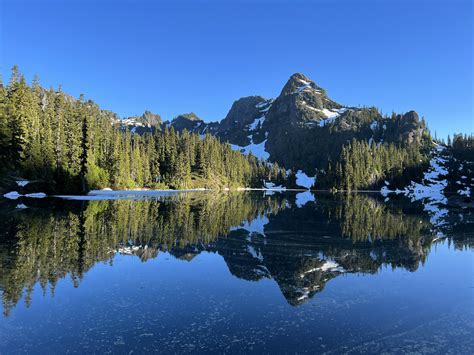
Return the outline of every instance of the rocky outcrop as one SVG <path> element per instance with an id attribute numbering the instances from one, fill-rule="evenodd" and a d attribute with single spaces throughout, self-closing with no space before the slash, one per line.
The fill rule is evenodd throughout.
<path id="1" fill-rule="evenodd" d="M 146 126 L 153 127 L 159 127 L 163 122 L 161 116 L 157 114 L 155 114 L 149 111 L 145 111 L 143 115 L 137 121 L 142 123 Z"/>
<path id="2" fill-rule="evenodd" d="M 231 143 L 234 149 L 253 154 L 259 153 L 263 157 L 295 171 L 300 170 L 313 177 L 316 171 L 327 167 L 328 161 L 338 159 L 342 146 L 354 138 L 376 144 L 387 143 L 410 143 L 421 140 L 426 127 L 414 110 L 403 114 L 385 118 L 379 110 L 373 107 L 345 107 L 329 98 L 325 90 L 303 74 L 295 73 L 287 81 L 278 97 L 274 99 L 267 99 L 261 96 L 250 96 L 241 98 L 235 101 L 223 121 L 208 123 L 193 113 L 179 115 L 174 120 L 162 123 L 160 116 L 147 111 L 140 117 L 129 118 L 123 121 L 135 134 L 151 130 L 155 127 L 162 129 L 171 127 L 180 132 L 184 130 L 201 135 L 210 134 L 218 136 L 221 140 Z"/>
<path id="3" fill-rule="evenodd" d="M 170 126 L 173 126 L 175 130 L 180 132 L 185 129 L 190 132 L 200 134 L 203 129 L 204 129 L 205 125 L 204 121 L 192 112 L 186 114 L 182 114 L 178 116 L 171 121 Z"/>
<path id="4" fill-rule="evenodd" d="M 250 125 L 265 114 L 261 111 L 269 105 L 269 101 L 260 96 L 248 96 L 235 101 L 225 118 L 220 123 L 216 134 L 223 140 L 241 146 L 245 146 L 251 143 L 249 139 L 249 129 L 251 129 Z"/>
<path id="5" fill-rule="evenodd" d="M 275 124 L 291 124 L 295 125 L 302 124 L 316 124 L 325 119 L 337 113 L 336 109 L 342 109 L 341 105 L 329 99 L 323 89 L 301 73 L 297 73 L 292 75 L 285 85 L 280 94 L 273 103 L 268 113 L 268 122 Z"/>

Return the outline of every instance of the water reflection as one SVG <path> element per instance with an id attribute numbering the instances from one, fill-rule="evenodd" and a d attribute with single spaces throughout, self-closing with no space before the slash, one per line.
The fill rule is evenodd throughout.
<path id="1" fill-rule="evenodd" d="M 399 203 L 385 204 L 368 195 L 352 195 L 348 196 L 318 195 L 315 202 L 290 194 L 263 195 L 258 193 L 200 193 L 181 194 L 146 200 L 94 201 L 51 201 L 19 210 L 8 205 L 2 207 L 0 246 L 0 284 L 4 316 L 8 315 L 22 297 L 28 306 L 32 301 L 31 296 L 35 285 L 39 283 L 44 290 L 50 289 L 53 295 L 57 281 L 68 276 L 78 288 L 84 275 L 99 261 L 113 264 L 116 253 L 136 256 L 144 262 L 157 256 L 160 251 L 166 251 L 177 258 L 189 261 L 203 251 L 218 253 L 223 257 L 231 273 L 241 279 L 256 281 L 266 278 L 275 280 L 290 305 L 299 305 L 323 290 L 328 281 L 345 273 L 376 273 L 383 265 L 415 271 L 426 259 L 432 246 L 445 234 L 459 248 L 473 248 L 473 236 L 468 227 L 472 226 L 471 213 L 453 213 L 456 219 L 440 228 L 430 223 L 430 218 L 419 209 Z"/>

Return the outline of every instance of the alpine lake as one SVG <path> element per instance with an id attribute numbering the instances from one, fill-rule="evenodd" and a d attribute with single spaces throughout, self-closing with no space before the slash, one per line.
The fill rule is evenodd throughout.
<path id="1" fill-rule="evenodd" d="M 58 353 L 230 353 L 437 353 L 468 354 L 474 351 L 474 212 L 471 208 L 443 207 L 435 211 L 402 198 L 385 199 L 379 194 L 364 193 L 343 195 L 325 193 L 260 191 L 218 192 L 192 192 L 144 194 L 127 193 L 89 200 L 71 200 L 55 198 L 0 201 L 0 354 L 33 353 L 49 354 Z"/>

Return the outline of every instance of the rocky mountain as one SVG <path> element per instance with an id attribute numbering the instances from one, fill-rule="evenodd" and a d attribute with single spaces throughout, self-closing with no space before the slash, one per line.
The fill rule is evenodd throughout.
<path id="1" fill-rule="evenodd" d="M 141 134 L 145 132 L 152 131 L 155 129 L 161 129 L 163 124 L 161 116 L 146 110 L 141 116 L 134 116 L 126 118 L 121 121 L 123 127 L 129 129 L 132 133 L 136 133 Z"/>
<path id="2" fill-rule="evenodd" d="M 166 121 L 167 125 L 172 125 L 177 131 L 181 131 L 185 129 L 192 132 L 198 132 L 201 130 L 199 129 L 205 122 L 194 113 L 192 112 L 190 113 L 182 114 L 173 119 L 171 122 L 167 122 Z"/>
<path id="3" fill-rule="evenodd" d="M 201 135 L 208 133 L 212 134 L 215 133 L 218 123 L 216 122 L 207 123 L 203 121 L 203 119 L 199 118 L 195 113 L 191 112 L 191 113 L 182 114 L 177 116 L 173 120 L 164 122 L 163 126 L 169 128 L 173 127 L 176 131 L 181 132 L 186 129 L 189 132 Z"/>
<path id="4" fill-rule="evenodd" d="M 320 203 L 324 201 L 321 206 L 310 202 L 298 208 L 287 208 L 272 216 L 259 216 L 250 222 L 246 221 L 239 226 L 233 227 L 226 237 L 216 239 L 208 244 L 189 245 L 185 247 L 175 246 L 170 249 L 170 254 L 180 259 L 189 260 L 202 252 L 215 252 L 222 256 L 228 267 L 231 274 L 241 279 L 252 281 L 267 279 L 274 280 L 289 304 L 293 306 L 301 305 L 323 290 L 328 283 L 339 276 L 358 273 L 375 274 L 385 265 L 404 268 L 409 271 L 415 271 L 427 256 L 428 249 L 423 246 L 424 238 L 389 238 L 385 229 L 392 229 L 394 236 L 402 224 L 415 235 L 426 228 L 429 224 L 426 219 L 422 220 L 417 216 L 406 215 L 403 223 L 392 213 L 398 209 L 389 210 L 370 198 L 357 196 L 358 201 L 370 206 L 370 210 L 379 212 L 373 222 L 375 229 L 366 224 L 362 230 L 357 230 L 357 226 L 351 224 L 355 215 L 350 202 L 341 210 L 342 214 L 349 213 L 351 218 L 336 221 L 341 223 L 325 223 L 331 215 L 332 204 L 324 206 L 327 197 L 322 196 Z M 375 240 L 369 238 L 370 233 Z M 327 236 L 331 236 L 330 244 Z M 382 226 L 382 230 L 376 230 Z"/>
<path id="5" fill-rule="evenodd" d="M 219 122 L 207 123 L 193 113 L 179 115 L 170 122 L 161 123 L 159 116 L 152 123 L 144 117 L 154 115 L 146 112 L 141 118 L 128 119 L 123 121 L 133 132 L 142 133 L 144 127 L 173 127 L 178 131 L 186 130 L 202 135 L 207 133 L 215 135 L 231 144 L 233 148 L 247 154 L 251 153 L 259 158 L 266 159 L 292 170 L 303 172 L 312 177 L 321 169 L 326 169 L 329 161 L 336 160 L 340 155 L 342 146 L 353 139 L 364 140 L 370 144 L 391 143 L 404 144 L 422 140 L 426 127 L 416 112 L 412 111 L 402 114 L 393 114 L 389 117 L 383 115 L 376 107 L 353 107 L 345 106 L 329 98 L 325 90 L 303 74 L 297 73 L 292 75 L 284 86 L 279 96 L 273 99 L 267 99 L 261 96 L 250 96 L 241 98 L 235 101 L 224 119 Z"/>

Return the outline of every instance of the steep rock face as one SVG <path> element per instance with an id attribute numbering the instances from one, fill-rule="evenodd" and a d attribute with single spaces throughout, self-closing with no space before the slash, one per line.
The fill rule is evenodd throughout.
<path id="1" fill-rule="evenodd" d="M 405 239 L 382 237 L 375 242 L 369 238 L 374 230 L 358 229 L 358 224 L 348 224 L 354 221 L 354 212 L 346 205 L 341 216 L 335 218 L 333 199 L 329 205 L 326 197 L 322 197 L 323 204 L 309 204 L 296 209 L 285 209 L 274 215 L 266 216 L 266 221 L 258 230 L 250 222 L 233 229 L 223 238 L 218 238 L 206 245 L 200 243 L 193 246 L 175 246 L 169 252 L 176 257 L 187 260 L 203 251 L 218 253 L 224 260 L 231 274 L 243 280 L 256 281 L 263 279 L 271 279 L 275 281 L 289 304 L 295 306 L 301 305 L 323 290 L 328 282 L 342 275 L 354 273 L 376 273 L 383 266 L 401 267 L 410 271 L 415 271 L 421 262 L 426 259 L 427 251 L 422 238 Z M 398 218 L 391 218 L 393 211 L 384 208 L 377 216 L 378 221 L 373 224 L 380 226 L 382 220 L 399 224 Z M 378 203 L 370 198 L 365 197 L 364 202 L 376 210 Z M 420 217 L 407 216 L 406 218 L 416 220 L 415 226 L 421 225 Z M 327 235 L 331 235 L 331 244 L 327 240 Z M 334 218 L 331 223 L 327 223 L 329 218 Z M 351 218 L 344 218 L 347 212 Z"/>
<path id="2" fill-rule="evenodd" d="M 291 76 L 278 97 L 273 101 L 266 116 L 265 131 L 268 138 L 264 147 L 270 156 L 270 160 L 275 161 L 284 166 L 296 170 L 302 170 L 311 176 L 315 174 L 317 170 L 326 168 L 328 161 L 335 161 L 339 156 L 343 145 L 353 139 L 366 140 L 371 144 L 390 143 L 411 143 L 415 141 L 421 141 L 425 127 L 424 122 L 420 120 L 416 112 L 411 111 L 404 114 L 385 117 L 375 108 L 345 107 L 329 98 L 324 90 L 302 74 L 298 73 Z"/>
<path id="3" fill-rule="evenodd" d="M 149 111 L 145 111 L 143 115 L 137 121 L 142 123 L 146 126 L 153 127 L 159 127 L 163 122 L 161 116 L 157 114 L 155 114 Z"/>
<path id="4" fill-rule="evenodd" d="M 403 141 L 407 141 L 409 144 L 416 140 L 420 137 L 422 133 L 421 129 L 425 128 L 424 126 L 420 126 L 420 122 L 418 114 L 414 111 L 410 111 L 402 115 L 397 115 L 397 121 L 401 123 L 394 131 L 398 133 L 398 140 Z"/>
<path id="5" fill-rule="evenodd" d="M 234 149 L 272 161 L 295 171 L 301 170 L 310 176 L 314 176 L 318 170 L 326 168 L 329 161 L 338 159 L 343 146 L 353 139 L 365 140 L 372 144 L 390 143 L 403 144 L 421 140 L 426 127 L 424 121 L 420 121 L 417 113 L 413 111 L 389 117 L 383 116 L 379 110 L 373 107 L 345 107 L 329 98 L 325 90 L 303 74 L 295 73 L 289 79 L 276 99 L 266 99 L 261 96 L 250 96 L 241 98 L 235 101 L 224 119 L 219 122 L 206 122 L 193 113 L 179 115 L 174 120 L 162 123 L 160 116 L 147 111 L 140 117 L 134 117 L 121 121 L 134 133 L 143 133 L 157 127 L 161 129 L 173 127 L 178 131 L 186 130 L 200 135 L 209 134 L 216 135 L 223 141 L 229 142 Z"/>
<path id="6" fill-rule="evenodd" d="M 268 113 L 268 122 L 274 124 L 289 124 L 293 125 L 316 124 L 323 120 L 334 116 L 342 106 L 328 98 L 324 90 L 300 72 L 292 75 L 282 90 L 280 95 L 274 101 Z"/>
<path id="7" fill-rule="evenodd" d="M 219 123 L 219 127 L 216 134 L 223 140 L 241 146 L 245 146 L 251 143 L 251 138 L 249 138 L 249 131 L 259 129 L 261 127 L 253 127 L 252 125 L 255 121 L 263 116 L 266 108 L 268 107 L 269 103 L 266 99 L 260 96 L 248 96 L 235 101 L 225 118 Z"/>
<path id="8" fill-rule="evenodd" d="M 265 147 L 270 155 L 270 159 L 286 167 L 296 170 L 302 170 L 310 175 L 315 175 L 315 169 L 325 166 L 316 162 L 327 161 L 327 147 L 318 150 L 318 143 L 322 142 L 319 136 L 327 136 L 328 131 L 327 127 L 334 124 L 337 118 L 348 110 L 341 105 L 329 98 L 324 90 L 310 79 L 301 73 L 296 73 L 291 76 L 283 88 L 280 94 L 272 103 L 268 111 L 265 130 L 268 137 Z M 330 144 L 330 141 L 323 144 Z"/>
<path id="9" fill-rule="evenodd" d="M 134 116 L 121 120 L 122 127 L 125 129 L 129 129 L 132 133 L 142 134 L 146 132 L 151 132 L 156 129 L 160 130 L 162 126 L 163 122 L 161 116 L 153 113 L 149 111 L 145 111 L 142 116 Z"/>
<path id="10" fill-rule="evenodd" d="M 200 134 L 205 127 L 204 121 L 195 114 L 191 112 L 192 113 L 182 114 L 178 116 L 171 121 L 170 126 L 173 126 L 176 130 L 180 132 L 185 129 L 190 132 Z"/>

